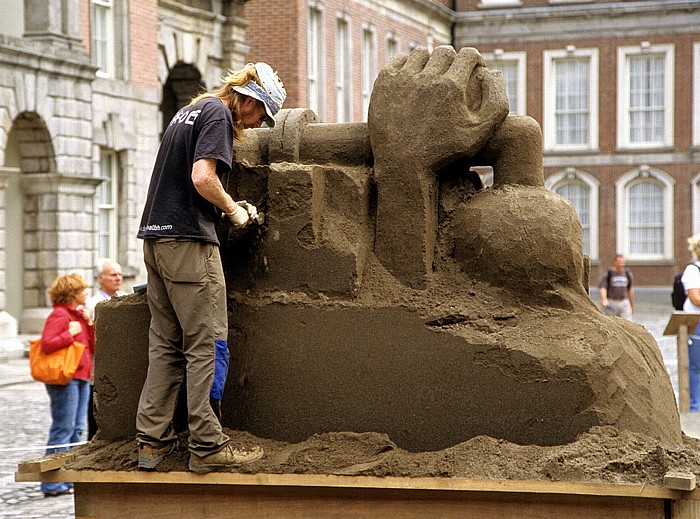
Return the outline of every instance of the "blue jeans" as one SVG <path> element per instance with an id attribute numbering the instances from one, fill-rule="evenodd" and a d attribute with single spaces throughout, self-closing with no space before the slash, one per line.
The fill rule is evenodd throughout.
<path id="1" fill-rule="evenodd" d="M 689 384 L 690 411 L 700 411 L 700 322 L 689 339 L 688 354 Z"/>
<path id="2" fill-rule="evenodd" d="M 89 381 L 73 379 L 66 385 L 45 385 L 50 401 L 50 406 L 52 421 L 49 432 L 46 454 L 68 450 L 68 447 L 51 448 L 50 446 L 79 442 L 86 427 L 87 417 L 87 408 L 90 391 Z M 41 492 L 62 492 L 73 486 L 73 483 L 61 482 L 41 482 Z"/>

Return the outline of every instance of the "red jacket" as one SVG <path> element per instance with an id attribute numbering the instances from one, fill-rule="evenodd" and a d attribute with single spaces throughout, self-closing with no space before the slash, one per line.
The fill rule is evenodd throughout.
<path id="1" fill-rule="evenodd" d="M 50 353 L 69 346 L 75 341 L 79 342 L 87 346 L 84 351 L 77 370 L 73 379 L 90 380 L 92 373 L 92 360 L 94 352 L 94 326 L 88 324 L 81 312 L 66 304 L 55 305 L 53 310 L 48 316 L 44 326 L 41 338 L 42 351 Z M 82 331 L 74 337 L 68 330 L 70 321 L 79 321 L 82 326 Z"/>

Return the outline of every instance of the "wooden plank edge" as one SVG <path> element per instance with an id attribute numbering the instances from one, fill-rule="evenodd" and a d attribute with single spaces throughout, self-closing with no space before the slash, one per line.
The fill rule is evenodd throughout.
<path id="1" fill-rule="evenodd" d="M 19 462 L 17 473 L 41 473 L 54 470 L 59 469 L 69 462 L 73 461 L 75 458 L 75 453 L 71 451 L 65 451 L 60 453 L 50 454 L 41 458 Z"/>
<path id="2" fill-rule="evenodd" d="M 406 490 L 519 493 L 561 494 L 662 499 L 683 499 L 700 500 L 700 489 L 689 492 L 645 484 L 620 484 L 525 480 L 502 480 L 459 478 L 348 476 L 305 474 L 254 474 L 222 473 L 198 474 L 186 472 L 96 471 L 63 469 L 46 473 L 15 473 L 15 482 L 44 481 L 70 481 L 84 483 L 182 484 L 256 486 L 351 488 L 372 488 Z"/>

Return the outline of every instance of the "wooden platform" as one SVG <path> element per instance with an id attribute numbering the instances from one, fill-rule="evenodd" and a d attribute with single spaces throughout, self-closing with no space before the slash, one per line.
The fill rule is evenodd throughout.
<path id="1" fill-rule="evenodd" d="M 700 489 L 688 491 L 643 484 L 612 484 L 472 479 L 462 478 L 419 478 L 322 475 L 213 473 L 202 475 L 187 472 L 75 471 L 51 468 L 57 463 L 44 464 L 33 461 L 20 464 L 15 481 L 75 481 L 75 519 L 96 518 L 161 518 L 186 517 L 209 518 L 351 518 L 411 519 L 415 518 L 530 519 L 700 519 Z M 694 489 L 696 479 L 675 475 L 668 479 L 670 486 Z"/>

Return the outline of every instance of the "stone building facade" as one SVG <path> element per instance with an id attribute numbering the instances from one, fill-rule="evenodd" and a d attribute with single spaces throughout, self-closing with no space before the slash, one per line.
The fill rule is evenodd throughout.
<path id="1" fill-rule="evenodd" d="M 0 353 L 18 347 L 18 334 L 38 334 L 50 307 L 46 289 L 57 275 L 78 271 L 91 283 L 98 260 L 106 256 L 122 263 L 126 289 L 145 281 L 141 244 L 135 237 L 164 121 L 196 91 L 214 85 L 226 70 L 242 65 L 248 48 L 244 41 L 246 24 L 242 16 L 244 0 L 223 2 L 204 0 L 141 0 L 137 2 L 115 0 L 0 0 L 0 149 Z"/>

